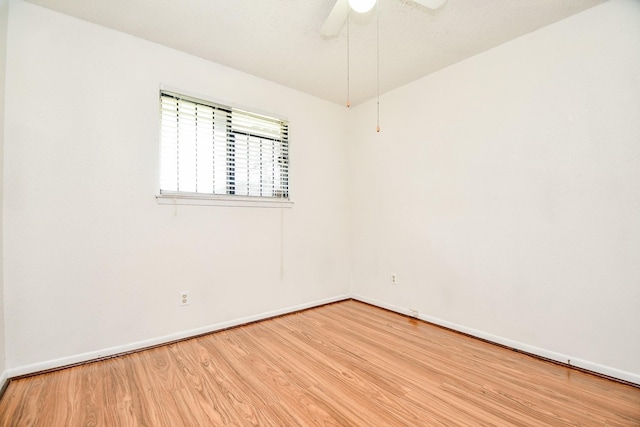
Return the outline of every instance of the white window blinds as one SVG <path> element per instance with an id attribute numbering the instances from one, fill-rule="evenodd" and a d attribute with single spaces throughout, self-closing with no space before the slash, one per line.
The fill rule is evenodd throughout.
<path id="1" fill-rule="evenodd" d="M 288 123 L 285 121 L 188 97 L 171 92 L 161 91 L 161 167 L 160 190 L 161 194 L 187 193 L 192 194 L 250 196 L 288 199 L 288 168 L 289 164 L 288 145 Z"/>

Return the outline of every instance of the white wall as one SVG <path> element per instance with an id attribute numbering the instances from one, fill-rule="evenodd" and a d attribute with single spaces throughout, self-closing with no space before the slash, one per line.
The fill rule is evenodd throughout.
<path id="1" fill-rule="evenodd" d="M 4 239 L 3 232 L 3 211 L 2 206 L 3 202 L 3 165 L 4 129 L 4 105 L 5 83 L 6 57 L 6 44 L 8 16 L 9 11 L 8 0 L 0 0 L 0 389 L 6 380 L 5 347 L 4 296 L 3 250 L 3 243 Z"/>
<path id="2" fill-rule="evenodd" d="M 477 56 L 381 97 L 381 134 L 375 134 L 375 104 L 371 102 L 352 110 L 351 182 L 353 193 L 353 291 L 363 299 L 403 311 L 416 310 L 425 318 L 539 354 L 640 383 L 640 81 L 640 1 L 614 0 Z M 398 274 L 398 286 L 390 286 L 390 274 Z"/>
<path id="3" fill-rule="evenodd" d="M 334 299 L 349 293 L 346 166 L 343 143 L 346 123 L 343 108 L 257 78 L 157 45 L 17 0 L 12 0 L 9 33 L 6 105 L 5 174 L 5 292 L 7 363 L 11 376 L 119 350 L 164 337 L 171 337 L 234 321 Z M 155 199 L 158 189 L 159 108 L 158 93 L 161 84 L 287 117 L 290 121 L 291 166 L 290 189 L 294 206 L 290 209 L 238 208 L 158 205 Z M 192 302 L 188 307 L 178 307 L 178 292 L 190 290 Z"/>

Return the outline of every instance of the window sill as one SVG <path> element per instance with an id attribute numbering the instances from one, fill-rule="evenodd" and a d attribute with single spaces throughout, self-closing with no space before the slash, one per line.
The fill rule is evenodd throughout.
<path id="1" fill-rule="evenodd" d="M 240 207 L 275 208 L 292 208 L 293 202 L 287 199 L 258 197 L 228 196 L 216 195 L 190 194 L 176 194 L 167 193 L 156 195 L 157 203 L 163 205 L 184 205 L 207 206 Z"/>

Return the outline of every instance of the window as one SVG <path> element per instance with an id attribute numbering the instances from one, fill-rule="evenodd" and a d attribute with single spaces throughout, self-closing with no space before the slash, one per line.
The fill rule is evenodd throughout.
<path id="1" fill-rule="evenodd" d="M 185 196 L 190 197 L 225 196 L 232 197 L 237 196 L 284 199 L 289 199 L 288 180 L 288 122 L 282 120 L 161 90 L 161 163 L 160 196 Z"/>

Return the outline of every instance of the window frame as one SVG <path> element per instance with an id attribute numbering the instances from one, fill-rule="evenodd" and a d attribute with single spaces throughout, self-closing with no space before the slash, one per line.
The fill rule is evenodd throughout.
<path id="1" fill-rule="evenodd" d="M 162 190 L 161 185 L 162 166 L 161 153 L 162 118 L 160 116 L 158 146 L 159 151 L 158 162 L 158 191 L 155 197 L 158 204 L 163 205 L 185 205 L 208 206 L 247 207 L 286 208 L 292 207 L 290 179 L 291 173 L 290 146 L 290 140 L 287 135 L 287 197 L 253 196 L 246 195 L 224 194 Z M 160 115 L 162 108 L 162 93 L 167 93 L 181 97 L 189 101 L 206 105 L 211 104 L 219 108 L 226 108 L 266 117 L 286 122 L 288 130 L 289 123 L 288 119 L 276 114 L 261 111 L 254 108 L 242 106 L 232 103 L 212 99 L 208 97 L 160 84 L 159 95 L 159 103 Z"/>

